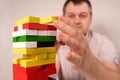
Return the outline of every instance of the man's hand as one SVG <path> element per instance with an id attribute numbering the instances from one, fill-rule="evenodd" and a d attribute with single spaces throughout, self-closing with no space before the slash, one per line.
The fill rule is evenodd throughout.
<path id="1" fill-rule="evenodd" d="M 71 51 L 71 52 L 66 53 L 65 57 L 66 57 L 67 60 L 71 62 L 74 68 L 79 69 L 87 57 L 89 57 L 90 54 L 91 56 L 91 52 L 88 44 L 86 39 L 82 33 L 77 30 L 73 27 L 69 25 L 66 23 L 65 22 L 63 18 L 61 19 L 60 19 L 54 22 L 54 25 L 61 31 L 57 33 L 57 37 L 59 40 L 60 41 L 64 43 L 70 47 Z"/>

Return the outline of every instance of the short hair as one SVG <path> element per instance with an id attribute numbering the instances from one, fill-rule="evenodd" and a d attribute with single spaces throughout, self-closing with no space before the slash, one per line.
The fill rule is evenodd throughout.
<path id="1" fill-rule="evenodd" d="M 90 1 L 88 0 L 66 0 L 66 1 L 63 6 L 63 15 L 65 15 L 66 10 L 65 10 L 67 5 L 68 5 L 69 2 L 71 2 L 76 5 L 83 3 L 87 3 L 90 9 L 90 14 L 92 14 L 92 6 Z"/>

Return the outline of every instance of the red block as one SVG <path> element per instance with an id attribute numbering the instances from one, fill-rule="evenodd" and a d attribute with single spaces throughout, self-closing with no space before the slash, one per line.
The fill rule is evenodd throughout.
<path id="1" fill-rule="evenodd" d="M 41 66 L 38 66 L 26 68 L 19 66 L 21 65 L 13 64 L 13 68 L 19 70 L 24 73 L 31 74 L 29 73 L 34 73 L 39 72 L 37 71 L 41 69 Z"/>
<path id="2" fill-rule="evenodd" d="M 23 24 L 23 29 L 27 29 L 40 30 L 56 30 L 56 28 L 52 25 L 39 24 L 35 23 L 27 23 Z"/>
<path id="3" fill-rule="evenodd" d="M 49 75 L 54 74 L 56 73 L 55 62 L 54 64 L 50 64 L 46 66 L 46 70 L 48 70 L 49 74 L 48 72 Z"/>
<path id="4" fill-rule="evenodd" d="M 51 69 L 54 68 L 55 68 L 55 63 L 51 64 L 50 64 L 45 67 L 48 69 L 50 69 L 51 67 Z"/>
<path id="5" fill-rule="evenodd" d="M 18 27 L 14 27 L 14 32 L 17 31 L 18 31 Z"/>
<path id="6" fill-rule="evenodd" d="M 46 65 L 33 67 L 27 68 L 21 67 L 20 65 L 14 64 L 13 65 L 13 76 L 14 80 L 48 80 L 48 75 L 50 75 L 56 73 L 55 64 Z"/>
<path id="7" fill-rule="evenodd" d="M 39 24 L 37 23 L 27 23 L 23 24 L 23 29 L 29 29 L 38 30 L 39 28 Z"/>
<path id="8" fill-rule="evenodd" d="M 43 75 L 45 74 L 37 76 L 36 77 L 36 72 L 34 75 L 30 75 L 24 74 L 17 72 L 15 76 L 14 74 L 13 80 L 48 80 L 48 75 Z"/>

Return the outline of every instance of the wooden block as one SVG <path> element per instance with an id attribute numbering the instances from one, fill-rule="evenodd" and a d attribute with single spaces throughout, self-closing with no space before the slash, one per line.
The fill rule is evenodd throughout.
<path id="1" fill-rule="evenodd" d="M 28 36 L 24 35 L 26 36 L 13 37 L 13 42 L 55 42 L 56 41 L 56 37 L 54 36 Z"/>
<path id="2" fill-rule="evenodd" d="M 56 36 L 57 32 L 57 31 L 48 30 L 47 33 L 48 36 Z"/>
<path id="3" fill-rule="evenodd" d="M 32 74 L 32 73 L 36 73 L 41 70 L 42 70 L 42 66 L 38 66 L 26 68 L 22 67 L 18 64 L 13 64 L 13 68 L 18 70 L 19 71 L 23 73 Z"/>
<path id="4" fill-rule="evenodd" d="M 38 30 L 56 30 L 56 27 L 52 25 L 41 24 L 33 23 L 27 23 L 23 24 L 23 29 L 27 29 Z"/>
<path id="5" fill-rule="evenodd" d="M 40 59 L 44 60 L 42 59 L 47 59 L 47 53 L 39 53 L 41 54 L 37 54 L 35 57 L 36 60 L 42 60 Z"/>
<path id="6" fill-rule="evenodd" d="M 15 26 L 14 28 L 14 32 L 17 31 L 18 31 L 18 27 Z"/>
<path id="7" fill-rule="evenodd" d="M 23 24 L 21 24 L 16 27 L 18 27 L 18 31 L 19 31 L 23 30 Z"/>
<path id="8" fill-rule="evenodd" d="M 47 70 L 51 69 L 55 69 L 55 63 L 50 64 L 46 65 L 46 68 Z"/>
<path id="9" fill-rule="evenodd" d="M 23 72 L 21 68 L 19 69 L 14 69 L 13 67 L 13 80 L 48 80 L 48 72 L 45 70 L 41 71 L 38 73 L 39 72 L 34 73 L 30 73 L 28 74 Z"/>
<path id="10" fill-rule="evenodd" d="M 25 36 L 25 35 L 30 36 L 37 36 L 37 30 L 33 30 L 26 29 L 22 30 L 21 30 L 13 32 L 12 37 Z"/>
<path id="11" fill-rule="evenodd" d="M 55 47 L 55 42 L 37 42 L 37 46 L 38 48 L 41 47 Z"/>
<path id="12" fill-rule="evenodd" d="M 40 20 L 40 24 L 46 24 L 54 22 L 53 21 L 58 19 L 58 17 L 56 16 L 49 16 L 51 17 L 44 18 Z"/>
<path id="13" fill-rule="evenodd" d="M 26 55 L 33 54 L 33 55 L 43 53 L 56 53 L 56 48 L 54 47 L 45 47 L 41 48 L 13 48 L 13 52 L 18 54 L 22 54 Z"/>
<path id="14" fill-rule="evenodd" d="M 30 68 L 21 67 L 20 65 L 14 64 L 13 65 L 13 76 L 14 80 L 42 80 L 40 79 L 45 80 L 48 78 L 48 77 L 49 76 L 48 75 L 55 74 L 56 73 L 55 64 L 50 64 L 42 66 L 28 67 Z M 50 76 L 49 77 L 50 77 L 54 77 L 52 76 L 54 75 Z"/>
<path id="15" fill-rule="evenodd" d="M 48 70 L 49 74 L 49 75 L 57 73 L 56 72 L 56 68 L 55 63 L 51 64 L 50 64 L 46 66 L 46 70 Z"/>
<path id="16" fill-rule="evenodd" d="M 55 67 L 55 63 L 52 64 L 49 64 L 40 66 L 28 67 L 29 68 L 22 67 L 18 64 L 13 64 L 13 68 L 16 70 L 19 70 L 20 72 L 30 74 L 39 73 L 44 70 L 45 70 L 49 73 L 46 74 L 54 74 L 56 72 L 54 71 L 51 73 L 48 72 L 54 69 L 57 69 Z"/>
<path id="17" fill-rule="evenodd" d="M 47 36 L 48 33 L 47 30 L 38 30 L 38 36 Z"/>
<path id="18" fill-rule="evenodd" d="M 24 55 L 23 53 L 23 58 L 27 59 L 31 59 L 35 57 L 36 54 L 31 54 L 25 55 L 27 54 Z"/>
<path id="19" fill-rule="evenodd" d="M 16 26 L 26 23 L 39 23 L 40 22 L 40 18 L 31 16 L 27 16 L 29 17 L 26 17 L 22 19 L 15 22 L 15 26 Z"/>
<path id="20" fill-rule="evenodd" d="M 55 59 L 56 55 L 56 53 L 48 53 L 48 59 Z"/>
<path id="21" fill-rule="evenodd" d="M 55 59 L 48 59 L 38 60 L 32 59 L 34 60 L 30 59 L 25 59 L 27 60 L 22 60 L 20 61 L 20 65 L 23 67 L 27 67 L 25 68 L 30 67 L 41 65 L 45 65 L 48 64 L 55 63 Z"/>
<path id="22" fill-rule="evenodd" d="M 25 29 L 36 30 L 41 30 L 41 27 L 38 26 L 41 24 L 37 23 L 26 23 L 22 25 L 24 26 L 21 28 Z"/>
<path id="23" fill-rule="evenodd" d="M 13 48 L 37 48 L 37 42 L 14 42 L 13 44 Z"/>
<path id="24" fill-rule="evenodd" d="M 12 63 L 15 64 L 20 64 L 20 60 L 23 60 L 25 58 L 13 58 Z"/>

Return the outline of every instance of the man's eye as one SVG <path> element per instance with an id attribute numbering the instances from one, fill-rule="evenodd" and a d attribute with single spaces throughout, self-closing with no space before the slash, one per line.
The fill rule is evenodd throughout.
<path id="1" fill-rule="evenodd" d="M 80 15 L 80 18 L 86 18 L 88 16 L 86 15 Z"/>
<path id="2" fill-rule="evenodd" d="M 69 18 L 73 18 L 75 16 L 73 15 L 68 15 Z"/>

